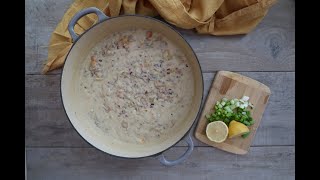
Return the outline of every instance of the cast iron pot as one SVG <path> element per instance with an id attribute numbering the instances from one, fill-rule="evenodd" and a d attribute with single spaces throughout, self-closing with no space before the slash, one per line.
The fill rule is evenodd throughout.
<path id="1" fill-rule="evenodd" d="M 136 15 L 127 15 L 110 18 L 98 9 L 94 7 L 90 7 L 79 12 L 73 17 L 68 26 L 68 29 L 74 42 L 66 58 L 62 72 L 61 83 L 61 93 L 63 105 L 66 113 L 71 123 L 79 134 L 90 144 L 102 151 L 111 155 L 126 158 L 139 158 L 151 156 L 158 156 L 161 163 L 168 166 L 175 165 L 185 160 L 192 153 L 194 145 L 189 131 L 199 115 L 200 108 L 203 97 L 203 78 L 201 68 L 199 62 L 195 53 L 191 47 L 183 37 L 175 30 L 170 26 L 165 23 L 151 17 Z M 79 72 L 80 66 L 87 56 L 92 48 L 101 40 L 108 35 L 117 32 L 131 28 L 140 28 L 142 27 L 152 31 L 161 33 L 178 46 L 185 54 L 193 71 L 194 81 L 194 93 L 193 102 L 187 117 L 178 121 L 177 129 L 173 130 L 171 135 L 164 140 L 143 145 L 135 145 L 116 142 L 110 137 L 104 136 L 98 133 L 92 124 L 95 123 L 88 121 L 88 117 L 79 115 L 84 112 L 80 105 L 82 102 L 75 92 L 76 85 L 79 80 Z M 82 17 L 95 12 L 98 18 L 98 22 L 90 28 L 84 33 L 79 36 L 74 32 L 74 27 L 77 21 Z M 163 152 L 173 146 L 183 138 L 187 142 L 188 148 L 186 152 L 176 160 L 168 160 L 164 157 Z"/>

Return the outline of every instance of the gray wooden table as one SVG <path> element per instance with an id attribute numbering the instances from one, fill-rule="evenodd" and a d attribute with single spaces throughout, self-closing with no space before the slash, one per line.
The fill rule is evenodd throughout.
<path id="1" fill-rule="evenodd" d="M 41 70 L 47 57 L 47 47 L 50 35 L 66 10 L 73 0 L 26 0 L 25 15 L 25 38 L 26 42 L 25 47 L 25 98 L 26 160 L 27 178 L 31 180 L 44 179 L 91 179 L 230 179 L 294 179 L 295 173 L 295 83 L 295 2 L 291 0 L 278 0 L 277 4 L 272 7 L 268 14 L 258 26 L 250 34 L 243 36 L 217 37 L 206 35 L 198 35 L 192 30 L 179 30 L 195 50 L 200 61 L 205 81 L 205 94 L 206 94 L 217 70 L 235 71 L 260 81 L 270 87 L 272 93 L 261 123 L 249 152 L 247 155 L 235 155 L 208 146 L 194 139 L 196 146 L 190 158 L 183 163 L 173 167 L 166 167 L 160 164 L 156 158 L 151 157 L 142 159 L 130 160 L 109 156 L 94 148 L 84 141 L 71 126 L 62 107 L 59 88 L 61 70 L 54 71 L 48 75 L 41 75 Z M 186 148 L 186 143 L 180 142 L 164 154 L 171 158 L 178 157 Z"/>

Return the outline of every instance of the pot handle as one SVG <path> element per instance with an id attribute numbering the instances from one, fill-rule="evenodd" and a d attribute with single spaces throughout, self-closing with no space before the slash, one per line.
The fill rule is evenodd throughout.
<path id="1" fill-rule="evenodd" d="M 171 160 L 173 161 L 168 160 L 164 157 L 163 152 L 160 156 L 159 154 L 159 159 L 162 164 L 168 166 L 173 166 L 178 164 L 182 162 L 188 158 L 191 154 L 194 148 L 194 144 L 192 139 L 191 137 L 191 133 L 189 133 L 184 139 L 187 143 L 188 144 L 188 148 L 186 152 L 176 160 Z"/>
<path id="2" fill-rule="evenodd" d="M 75 25 L 80 18 L 88 14 L 95 13 L 98 17 L 98 23 L 104 20 L 110 18 L 107 16 L 101 11 L 97 8 L 93 7 L 89 7 L 89 8 L 84 9 L 80 11 L 76 14 L 75 15 L 71 20 L 68 25 L 68 30 L 70 34 L 73 41 L 74 42 L 78 39 L 78 35 L 75 33 L 74 28 Z"/>

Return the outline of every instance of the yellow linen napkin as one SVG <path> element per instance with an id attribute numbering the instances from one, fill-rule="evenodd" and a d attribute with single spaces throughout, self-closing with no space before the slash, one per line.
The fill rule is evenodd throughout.
<path id="1" fill-rule="evenodd" d="M 72 17 L 79 11 L 85 8 L 92 7 L 96 7 L 102 11 L 107 15 L 112 17 L 124 14 L 139 14 L 149 16 L 153 16 L 160 15 L 168 22 L 178 27 L 186 29 L 191 29 L 195 28 L 198 33 L 216 35 L 228 35 L 245 34 L 254 29 L 267 13 L 269 9 L 277 0 L 148 0 L 75 0 L 66 12 L 58 25 L 52 34 L 49 44 L 48 53 L 48 59 L 42 71 L 45 74 L 50 71 L 61 67 L 65 60 L 66 56 L 72 45 L 72 40 L 67 29 L 68 24 Z M 78 35 L 82 33 L 96 22 L 96 15 L 90 14 L 80 19 L 75 26 L 75 31 Z"/>

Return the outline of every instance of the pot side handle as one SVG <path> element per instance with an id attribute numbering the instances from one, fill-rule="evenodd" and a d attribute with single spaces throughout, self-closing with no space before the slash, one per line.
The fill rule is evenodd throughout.
<path id="1" fill-rule="evenodd" d="M 85 9 L 84 9 L 80 11 L 76 14 L 74 16 L 71 20 L 68 25 L 68 30 L 70 34 L 73 41 L 74 42 L 78 39 L 78 35 L 75 33 L 74 28 L 75 25 L 79 19 L 88 14 L 89 14 L 93 13 L 97 15 L 98 19 L 98 23 L 104 20 L 110 18 L 107 16 L 101 11 L 98 8 L 94 7 L 90 7 Z"/>
<path id="2" fill-rule="evenodd" d="M 173 166 L 178 164 L 182 162 L 188 158 L 191 154 L 194 148 L 194 144 L 191 137 L 191 136 L 190 132 L 184 139 L 187 143 L 188 144 L 188 148 L 186 152 L 176 160 L 171 160 L 173 161 L 168 160 L 164 157 L 163 152 L 160 156 L 159 154 L 159 159 L 162 164 L 168 166 Z"/>

